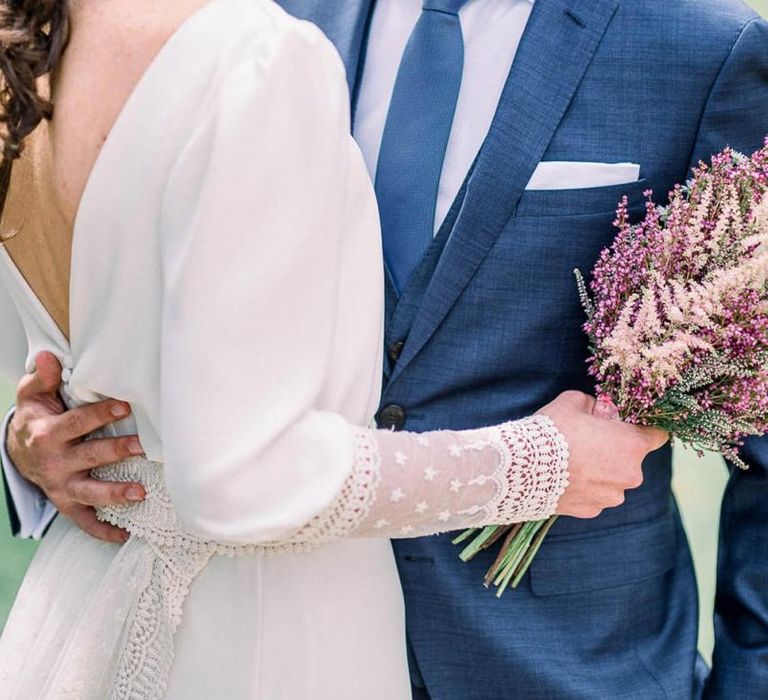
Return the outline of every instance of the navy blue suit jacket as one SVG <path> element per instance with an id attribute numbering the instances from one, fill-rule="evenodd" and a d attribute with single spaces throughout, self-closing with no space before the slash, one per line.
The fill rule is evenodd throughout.
<path id="1" fill-rule="evenodd" d="M 566 389 L 591 390 L 584 363 L 587 351 L 572 269 L 590 270 L 601 248 L 612 241 L 615 205 L 627 193 L 634 215 L 642 216 L 643 190 L 651 188 L 661 195 L 688 176 L 691 166 L 728 144 L 751 153 L 768 133 L 768 24 L 737 0 L 537 0 L 489 134 L 444 229 L 414 282 L 399 299 L 389 289 L 386 343 L 405 342 L 398 360 L 386 368 L 382 406 L 401 406 L 409 431 L 472 428 L 530 414 Z M 560 519 L 523 584 L 500 601 L 480 586 L 490 555 L 463 566 L 449 536 L 397 541 L 395 549 L 404 587 L 415 684 L 425 685 L 433 700 L 660 698 L 682 699 L 701 696 L 703 679 L 696 671 L 697 595 L 690 555 L 670 487 L 670 450 L 666 447 L 646 460 L 644 486 L 628 494 L 626 503 L 594 520 Z M 733 472 L 723 506 L 714 668 L 704 695 L 710 699 L 767 698 L 768 689 L 768 441 L 751 442 L 745 454 L 753 467 L 748 473 Z M 281 0 L 286 10 L 317 23 L 336 44 L 346 64 L 353 98 L 362 73 L 372 0 Z M 528 179 L 541 160 L 641 163 L 641 181 L 633 185 L 566 191 L 524 191 Z"/>

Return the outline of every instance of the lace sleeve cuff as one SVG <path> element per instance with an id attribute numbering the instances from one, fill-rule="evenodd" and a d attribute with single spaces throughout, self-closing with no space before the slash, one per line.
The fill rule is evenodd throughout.
<path id="1" fill-rule="evenodd" d="M 557 506 L 569 483 L 569 449 L 566 441 L 551 419 L 542 414 L 532 418 L 503 425 L 499 428 L 498 440 L 502 464 L 500 471 L 507 476 L 505 489 L 504 478 L 500 479 L 500 497 L 496 506 L 498 514 L 493 524 L 503 524 L 548 518 L 555 513 Z"/>
<path id="2" fill-rule="evenodd" d="M 421 434 L 357 430 L 354 465 L 341 493 L 331 506 L 305 526 L 291 539 L 295 542 L 310 543 L 328 542 L 353 536 L 410 537 L 490 524 L 502 524 L 547 518 L 555 512 L 558 502 L 568 485 L 568 449 L 565 439 L 547 416 L 534 417 L 484 429 L 459 432 L 444 431 Z"/>

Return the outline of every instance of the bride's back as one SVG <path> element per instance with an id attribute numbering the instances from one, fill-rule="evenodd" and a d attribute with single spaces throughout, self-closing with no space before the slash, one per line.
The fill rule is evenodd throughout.
<path id="1" fill-rule="evenodd" d="M 2 221 L 2 233 L 10 239 L 4 243 L 14 262 L 62 331 L 69 334 L 69 270 L 73 227 L 81 197 L 98 154 L 123 106 L 142 75 L 167 40 L 188 17 L 211 0 L 176 0 L 160 3 L 153 0 L 73 0 L 70 11 L 71 28 L 68 46 L 51 80 L 55 114 L 52 122 L 43 122 L 27 139 L 24 155 L 15 164 Z"/>

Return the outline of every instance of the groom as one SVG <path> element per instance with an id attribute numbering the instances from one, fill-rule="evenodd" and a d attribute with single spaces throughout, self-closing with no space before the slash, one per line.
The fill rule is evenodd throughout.
<path id="1" fill-rule="evenodd" d="M 421 430 L 477 427 L 532 413 L 564 389 L 590 390 L 584 364 L 587 351 L 572 270 L 589 270 L 613 234 L 614 208 L 624 194 L 635 217 L 643 215 L 643 191 L 653 188 L 658 198 L 688 175 L 692 165 L 728 144 L 743 151 L 755 150 L 768 130 L 768 26 L 738 0 L 281 0 L 286 10 L 317 23 L 335 42 L 347 68 L 353 103 L 355 132 L 375 181 L 381 209 L 388 276 L 385 383 L 378 421 L 383 428 Z M 522 586 L 499 600 L 479 586 L 492 554 L 462 565 L 449 536 L 395 542 L 395 549 L 405 592 L 414 696 L 433 700 L 661 698 L 727 700 L 768 696 L 768 439 L 752 441 L 743 451 L 753 470 L 732 475 L 723 506 L 714 667 L 703 691 L 706 668 L 696 655 L 697 593 L 688 547 L 670 487 L 670 448 L 648 458 L 644 486 L 628 494 L 626 503 L 594 520 L 559 519 Z M 27 390 L 8 438 L 12 447 L 41 403 Z M 34 450 L 56 451 L 55 438 L 34 449 L 13 451 L 20 468 L 39 461 Z"/>

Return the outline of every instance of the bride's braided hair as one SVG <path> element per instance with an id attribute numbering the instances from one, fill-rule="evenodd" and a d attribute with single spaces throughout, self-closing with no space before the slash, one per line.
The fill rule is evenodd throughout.
<path id="1" fill-rule="evenodd" d="M 53 113 L 53 104 L 47 94 L 41 93 L 39 79 L 51 73 L 59 63 L 69 37 L 69 0 L 0 0 L 0 138 L 2 142 L 2 160 L 0 164 L 0 213 L 4 205 L 10 180 L 12 164 L 22 154 L 25 138 L 31 134 L 43 120 L 51 120 Z"/>

